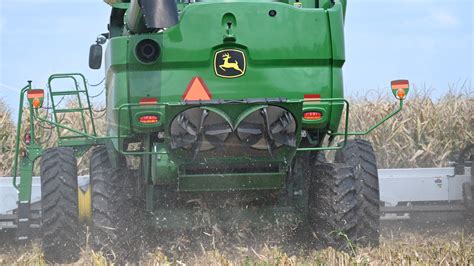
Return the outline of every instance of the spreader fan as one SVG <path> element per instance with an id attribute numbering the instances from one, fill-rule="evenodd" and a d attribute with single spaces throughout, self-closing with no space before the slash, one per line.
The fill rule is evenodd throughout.
<path id="1" fill-rule="evenodd" d="M 237 127 L 237 135 L 244 145 L 257 149 L 268 149 L 271 153 L 274 148 L 284 145 L 294 147 L 296 146 L 296 141 L 295 137 L 296 125 L 295 120 L 292 114 L 283 108 L 275 106 L 270 106 L 254 111 L 243 120 Z"/>
<path id="2" fill-rule="evenodd" d="M 197 107 L 195 108 L 188 109 L 177 115 L 172 122 L 171 127 L 171 149 L 177 149 L 181 148 L 190 149 L 196 154 L 200 151 L 204 151 L 212 149 L 216 147 L 222 147 L 227 138 L 232 131 L 232 128 L 224 118 L 218 114 L 208 110 Z"/>

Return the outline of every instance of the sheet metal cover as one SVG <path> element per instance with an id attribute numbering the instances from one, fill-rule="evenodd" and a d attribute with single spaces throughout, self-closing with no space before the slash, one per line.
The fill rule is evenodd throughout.
<path id="1" fill-rule="evenodd" d="M 142 10 L 144 20 L 147 28 L 150 29 L 168 28 L 178 23 L 178 14 L 176 2 L 175 0 L 139 0 L 139 3 Z"/>

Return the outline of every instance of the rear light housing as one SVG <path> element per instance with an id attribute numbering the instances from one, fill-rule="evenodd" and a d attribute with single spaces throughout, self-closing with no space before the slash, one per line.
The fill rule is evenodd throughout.
<path id="1" fill-rule="evenodd" d="M 42 106 L 44 98 L 44 90 L 42 89 L 31 89 L 27 91 L 27 97 L 31 106 L 36 109 L 40 108 Z"/>
<path id="2" fill-rule="evenodd" d="M 143 115 L 138 118 L 138 122 L 142 123 L 140 124 L 150 125 L 154 124 L 158 124 L 160 117 L 157 115 Z"/>

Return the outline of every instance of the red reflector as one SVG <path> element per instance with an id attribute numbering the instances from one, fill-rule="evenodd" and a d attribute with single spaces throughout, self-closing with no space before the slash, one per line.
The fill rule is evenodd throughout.
<path id="1" fill-rule="evenodd" d="M 409 88 L 409 81 L 407 80 L 396 80 L 391 82 L 392 89 L 405 89 Z"/>
<path id="2" fill-rule="evenodd" d="M 157 104 L 158 100 L 157 98 L 141 98 L 139 102 L 140 105 L 146 105 Z"/>
<path id="3" fill-rule="evenodd" d="M 144 115 L 139 118 L 139 122 L 143 124 L 155 124 L 159 122 L 159 117 L 155 115 Z"/>
<path id="4" fill-rule="evenodd" d="M 313 111 L 309 112 L 305 112 L 303 116 L 305 120 L 312 120 L 312 121 L 321 119 L 322 117 L 322 113 Z"/>
<path id="5" fill-rule="evenodd" d="M 203 80 L 199 77 L 193 77 L 182 97 L 183 100 L 193 101 L 202 100 L 211 100 L 212 96 Z"/>
<path id="6" fill-rule="evenodd" d="M 30 99 L 39 98 L 43 98 L 44 96 L 44 90 L 40 89 L 32 89 L 27 91 L 27 98 Z"/>
<path id="7" fill-rule="evenodd" d="M 307 101 L 319 101 L 321 98 L 320 94 L 305 94 L 304 96 L 304 100 Z"/>

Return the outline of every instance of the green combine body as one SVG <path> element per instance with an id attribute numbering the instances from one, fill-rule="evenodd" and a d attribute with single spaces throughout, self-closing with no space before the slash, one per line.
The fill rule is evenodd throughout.
<path id="1" fill-rule="evenodd" d="M 285 1 L 251 0 L 176 2 L 172 0 L 107 0 L 112 7 L 108 32 L 101 35 L 91 49 L 89 65 L 94 69 L 100 69 L 102 60 L 102 44 L 107 43 L 105 58 L 105 77 L 107 136 L 97 136 L 85 78 L 80 74 L 55 74 L 48 81 L 54 119 L 44 118 L 38 110 L 42 107 L 44 95 L 43 90 L 33 90 L 30 82 L 21 92 L 19 127 L 20 133 L 24 94 L 30 99 L 30 131 L 25 152 L 20 152 L 19 135 L 14 170 L 15 178 L 19 156 L 21 183 L 13 182 L 20 191 L 18 239 L 27 239 L 32 168 L 34 161 L 42 156 L 41 168 L 43 201 L 43 223 L 45 256 L 53 262 L 72 261 L 83 237 L 81 222 L 92 226 L 96 248 L 105 251 L 122 235 L 103 228 L 120 227 L 125 218 L 118 209 L 138 208 L 128 204 L 132 198 L 145 197 L 143 209 L 156 218 L 150 219 L 159 228 L 193 227 L 190 215 L 194 209 L 186 204 L 186 198 L 201 197 L 215 203 L 223 198 L 236 200 L 243 209 L 230 211 L 209 203 L 213 217 L 221 224 L 234 213 L 234 219 L 257 220 L 263 217 L 294 223 L 309 222 L 314 230 L 328 246 L 342 247 L 345 242 L 332 236 L 333 230 L 342 230 L 353 240 L 362 245 L 378 243 L 378 186 L 375 158 L 371 144 L 361 140 L 348 140 L 349 136 L 366 135 L 401 110 L 408 88 L 408 81 L 392 81 L 392 88 L 400 104 L 399 108 L 364 132 L 348 132 L 350 108 L 343 96 L 344 28 L 346 1 L 316 0 Z M 90 169 L 90 188 L 75 195 L 68 188 L 77 188 L 75 158 L 93 147 Z M 56 127 L 59 138 L 58 147 L 44 150 L 35 142 L 34 120 Z M 62 124 L 58 113 L 80 112 L 83 122 L 83 130 Z M 78 108 L 58 109 L 55 96 L 77 95 Z M 60 91 L 52 89 L 56 79 L 72 80 L 76 86 L 74 90 Z M 324 150 L 337 150 L 335 163 L 325 162 Z M 72 215 L 66 215 L 58 225 L 47 220 L 69 210 Z M 49 205 L 50 200 L 72 203 L 53 207 Z M 333 145 L 333 139 L 342 136 L 341 144 Z M 340 122 L 344 123 L 344 131 L 338 132 Z M 139 167 L 133 162 L 132 157 L 139 158 Z M 62 233 L 73 227 L 73 234 Z M 74 134 L 65 136 L 64 131 Z"/>
<path id="2" fill-rule="evenodd" d="M 260 182 L 264 177 L 240 176 L 243 181 L 249 179 L 251 183 L 244 187 L 239 183 L 227 186 L 220 184 L 226 180 L 226 172 L 219 174 L 219 182 L 211 175 L 208 179 L 200 173 L 195 179 L 186 173 L 186 168 L 201 164 L 205 159 L 207 167 L 246 164 L 254 164 L 256 168 L 273 162 L 280 169 L 285 169 L 293 160 L 297 147 L 301 147 L 301 131 L 306 130 L 318 147 L 328 131 L 336 132 L 341 118 L 342 102 L 318 104 L 304 101 L 305 97 L 315 96 L 324 99 L 343 97 L 342 67 L 344 60 L 343 5 L 338 3 L 330 7 L 323 2 L 320 9 L 308 3 L 308 8 L 297 8 L 287 3 L 264 1 L 204 1 L 191 4 L 182 4 L 179 23 L 157 34 L 143 26 L 129 25 L 130 20 L 140 25 L 140 19 L 134 19 L 137 15 L 115 7 L 111 20 L 121 22 L 111 25 L 111 33 L 106 55 L 108 134 L 118 137 L 112 141 L 116 150 L 121 151 L 125 144 L 149 138 L 150 145 L 143 148 L 149 152 L 154 151 L 166 160 L 162 163 L 153 158 L 151 181 L 155 184 L 179 184 L 179 190 L 208 191 L 217 190 L 240 189 L 278 189 L 283 187 L 283 177 L 287 171 L 280 172 L 281 178 L 274 178 L 274 172 L 264 184 Z M 245 118 L 270 106 L 279 106 L 274 112 L 290 111 L 292 131 L 279 135 L 288 146 L 270 142 L 259 145 L 265 150 L 253 153 L 245 139 L 238 139 L 239 125 Z M 208 135 L 205 128 L 194 136 L 187 134 L 180 139 L 172 131 L 172 123 L 181 113 L 190 108 L 195 108 L 193 115 L 199 116 L 200 110 L 206 110 L 210 113 L 204 122 L 204 127 L 222 126 L 219 147 L 218 152 L 206 146 L 204 151 L 192 143 L 202 137 L 205 142 Z M 216 71 L 218 61 L 225 51 L 237 51 L 242 53 L 238 63 L 242 72 L 238 77 L 221 76 Z M 204 83 L 212 97 L 185 101 L 185 91 L 196 76 Z M 159 56 L 151 62 L 142 62 L 137 54 L 143 41 L 157 44 Z M 303 110 L 319 112 L 323 117 L 315 121 L 301 119 Z M 159 121 L 155 124 L 145 124 L 138 122 L 141 115 L 157 115 Z M 267 134 L 258 128 L 265 128 L 264 121 L 257 116 L 255 129 L 263 140 Z M 152 105 L 140 105 L 140 100 L 152 98 L 157 102 Z M 237 154 L 233 149 L 240 144 L 248 147 Z M 197 130 L 199 119 L 195 117 L 190 126 Z M 270 114 L 273 123 L 284 113 Z M 224 69 L 223 73 L 238 72 L 234 69 Z M 183 148 L 173 149 L 172 141 Z M 187 182 L 204 184 L 198 187 Z M 138 33 L 129 31 L 136 28 Z M 236 179 L 232 173 L 229 178 Z M 237 135 L 236 141 L 232 135 Z"/>

